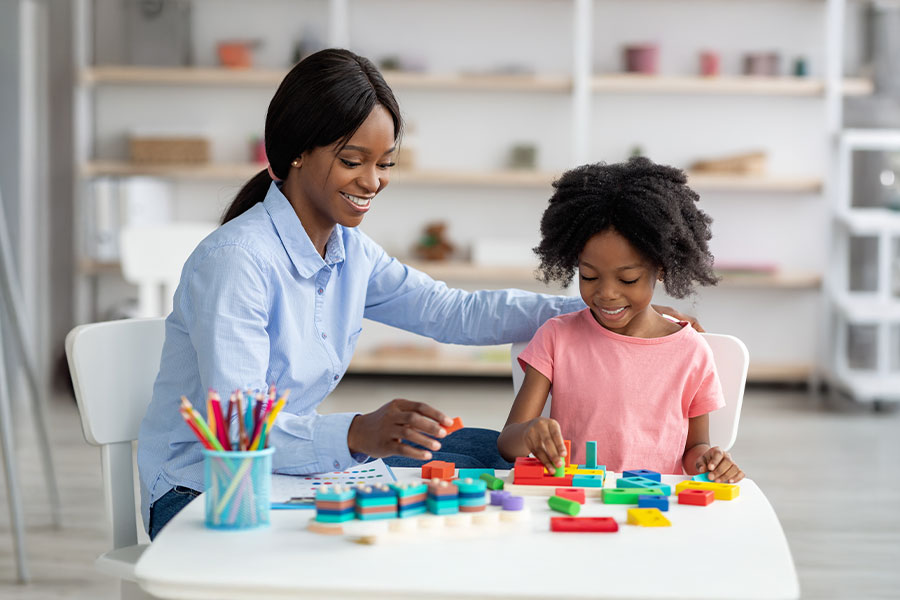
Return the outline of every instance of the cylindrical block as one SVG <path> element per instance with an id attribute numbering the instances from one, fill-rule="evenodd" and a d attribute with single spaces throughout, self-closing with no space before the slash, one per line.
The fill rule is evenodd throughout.
<path id="1" fill-rule="evenodd" d="M 580 510 L 580 505 L 578 502 L 557 496 L 551 496 L 548 500 L 548 504 L 550 508 L 556 511 L 567 514 L 571 516 L 575 516 L 579 514 Z"/>

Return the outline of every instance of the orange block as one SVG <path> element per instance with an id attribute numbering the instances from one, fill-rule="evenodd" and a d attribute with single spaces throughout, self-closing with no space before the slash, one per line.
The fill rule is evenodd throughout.
<path id="1" fill-rule="evenodd" d="M 422 479 L 431 479 L 435 478 L 443 480 L 449 480 L 454 478 L 455 472 L 455 463 L 434 460 L 422 465 Z"/>
<path id="2" fill-rule="evenodd" d="M 455 417 L 452 424 L 450 426 L 445 428 L 448 435 L 464 427 L 460 417 Z"/>
<path id="3" fill-rule="evenodd" d="M 574 461 L 572 457 L 571 444 L 571 440 L 564 440 L 565 449 L 566 453 L 565 462 L 564 460 L 565 465 L 574 464 Z"/>

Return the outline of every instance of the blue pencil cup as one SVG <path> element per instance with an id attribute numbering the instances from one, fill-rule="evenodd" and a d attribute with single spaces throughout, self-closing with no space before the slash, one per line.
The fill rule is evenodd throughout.
<path id="1" fill-rule="evenodd" d="M 247 529 L 269 525 L 272 460 L 274 448 L 256 451 L 223 451 L 203 450 L 204 459 L 205 501 L 205 523 L 207 527 L 218 529 Z"/>

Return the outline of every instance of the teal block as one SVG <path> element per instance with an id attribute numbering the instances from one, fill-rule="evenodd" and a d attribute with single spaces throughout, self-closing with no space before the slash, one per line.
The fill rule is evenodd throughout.
<path id="1" fill-rule="evenodd" d="M 339 523 L 349 521 L 354 519 L 355 515 L 353 511 L 349 511 L 342 514 L 335 515 L 327 514 L 317 514 L 315 520 L 320 522 L 331 523 Z"/>
<path id="2" fill-rule="evenodd" d="M 397 512 L 379 512 L 381 513 L 357 514 L 357 519 L 366 521 L 369 520 L 392 519 L 397 518 Z"/>
<path id="3" fill-rule="evenodd" d="M 459 499 L 458 506 L 485 506 L 487 503 L 486 497 L 482 497 L 477 499 L 471 499 L 463 498 Z"/>
<path id="4" fill-rule="evenodd" d="M 459 506 L 458 502 L 446 502 L 442 503 L 434 501 L 431 499 L 426 499 L 426 505 L 428 512 L 439 515 L 448 514 L 455 514 L 459 512 Z"/>
<path id="5" fill-rule="evenodd" d="M 399 498 L 403 498 L 420 494 L 427 493 L 427 483 L 408 483 L 400 484 L 395 483 L 390 484 L 390 488 L 394 490 Z"/>
<path id="6" fill-rule="evenodd" d="M 597 469 L 597 441 L 587 441 L 586 444 L 586 461 L 585 468 L 590 469 Z"/>
<path id="7" fill-rule="evenodd" d="M 487 482 L 480 479 L 473 479 L 470 481 L 466 481 L 466 479 L 461 478 L 455 482 L 458 489 L 458 493 L 462 494 L 485 493 L 487 488 Z"/>
<path id="8" fill-rule="evenodd" d="M 572 487 L 592 487 L 603 488 L 603 477 L 594 475 L 573 475 Z"/>
<path id="9" fill-rule="evenodd" d="M 479 479 L 482 474 L 488 474 L 494 477 L 495 473 L 494 469 L 484 468 L 460 468 L 458 471 L 458 480 L 465 480 L 466 478 Z"/>
<path id="10" fill-rule="evenodd" d="M 339 502 L 351 499 L 356 496 L 356 489 L 343 486 L 337 486 L 328 485 L 319 488 L 316 495 L 316 500 L 335 502 Z"/>
<path id="11" fill-rule="evenodd" d="M 397 497 L 362 498 L 358 496 L 356 500 L 356 506 L 361 507 L 369 507 L 384 506 L 397 505 Z"/>
<path id="12" fill-rule="evenodd" d="M 424 504 L 408 509 L 399 508 L 398 515 L 399 518 L 404 518 L 414 516 L 425 513 L 427 509 L 426 508 L 425 504 Z"/>
<path id="13" fill-rule="evenodd" d="M 660 488 L 666 496 L 671 495 L 671 486 L 649 479 L 641 477 L 623 477 L 617 479 L 617 488 Z"/>
<path id="14" fill-rule="evenodd" d="M 708 473 L 703 473 L 693 476 L 691 479 L 695 481 L 710 482 L 711 482 L 709 478 Z"/>

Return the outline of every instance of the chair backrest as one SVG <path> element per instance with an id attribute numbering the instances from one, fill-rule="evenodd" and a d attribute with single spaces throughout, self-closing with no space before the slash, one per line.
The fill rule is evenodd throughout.
<path id="1" fill-rule="evenodd" d="M 138 316 L 143 318 L 165 316 L 171 311 L 173 295 L 179 281 L 182 269 L 187 259 L 200 242 L 216 228 L 216 223 L 198 222 L 184 222 L 159 225 L 123 228 L 120 235 L 120 257 L 123 274 L 126 281 L 139 287 Z"/>
<path id="2" fill-rule="evenodd" d="M 724 407 L 711 413 L 709 417 L 709 427 L 710 443 L 727 451 L 732 447 L 736 440 L 749 362 L 749 353 L 744 343 L 739 339 L 730 335 L 703 333 L 704 338 L 712 349 L 717 371 L 721 382 L 725 403 Z M 527 346 L 527 341 L 512 344 L 511 350 L 514 396 L 518 393 L 524 379 L 524 374 L 517 361 L 518 354 Z M 547 398 L 542 416 L 549 416 L 551 397 Z"/>
<path id="3" fill-rule="evenodd" d="M 101 464 L 108 511 L 112 519 L 114 549 L 137 543 L 132 442 L 137 439 L 141 421 L 151 400 L 153 385 L 159 369 L 165 333 L 165 320 L 161 318 L 148 319 L 130 319 L 84 325 L 75 328 L 66 336 L 66 353 L 85 438 L 89 444 L 101 447 Z"/>

